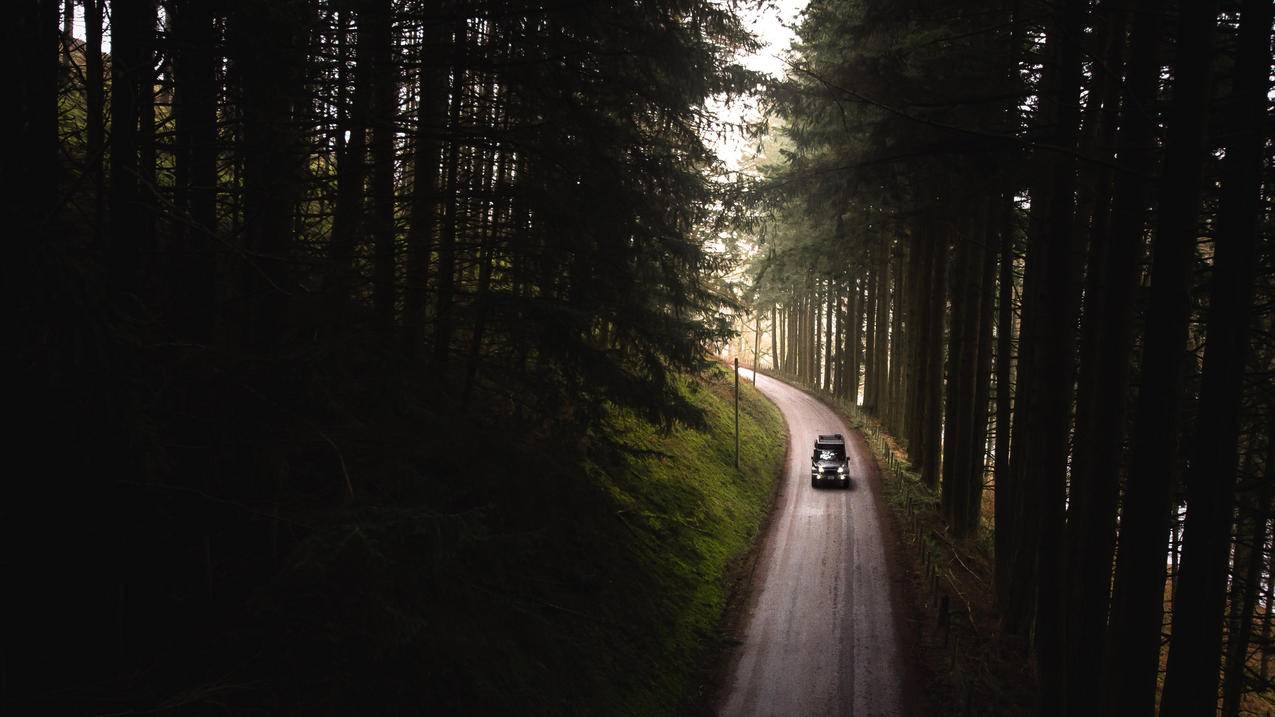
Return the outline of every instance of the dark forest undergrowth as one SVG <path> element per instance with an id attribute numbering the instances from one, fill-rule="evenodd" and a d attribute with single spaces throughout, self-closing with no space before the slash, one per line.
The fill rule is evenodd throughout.
<path id="1" fill-rule="evenodd" d="M 267 714 L 284 713 L 669 713 L 693 697 L 696 674 L 725 613 L 729 568 L 758 534 L 784 454 L 786 434 L 778 411 L 747 385 L 741 397 L 742 471 L 735 472 L 730 377 L 719 368 L 676 383 L 703 420 L 663 427 L 611 405 L 600 418 L 568 430 L 524 418 L 513 399 L 459 410 L 432 381 L 361 351 L 355 361 L 301 355 L 257 363 L 212 356 L 206 348 L 166 346 L 116 353 L 66 347 L 64 362 L 25 373 L 19 398 L 26 418 L 16 442 L 36 460 L 14 497 L 25 509 L 6 525 L 9 567 L 31 577 L 17 586 L 4 663 L 7 705 L 47 713 Z M 52 323 L 88 347 L 80 327 Z"/>

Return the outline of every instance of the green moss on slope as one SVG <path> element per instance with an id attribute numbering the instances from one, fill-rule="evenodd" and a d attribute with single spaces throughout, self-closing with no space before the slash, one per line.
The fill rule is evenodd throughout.
<path id="1" fill-rule="evenodd" d="M 731 376 L 716 368 L 704 377 L 682 379 L 680 390 L 705 414 L 704 426 L 660 429 L 631 413 L 613 408 L 607 427 L 580 447 L 491 446 L 491 441 L 441 424 L 429 450 L 434 470 L 465 496 L 469 508 L 441 513 L 413 507 L 364 506 L 338 518 L 309 537 L 263 598 L 255 618 L 284 632 L 264 644 L 285 646 L 282 655 L 266 650 L 242 674 L 269 686 L 272 699 L 299 712 L 383 711 L 484 714 L 671 714 L 685 702 L 707 649 L 716 643 L 725 609 L 732 561 L 746 553 L 769 508 L 773 487 L 785 455 L 786 430 L 779 412 L 746 382 L 741 386 L 741 469 L 735 470 Z"/>

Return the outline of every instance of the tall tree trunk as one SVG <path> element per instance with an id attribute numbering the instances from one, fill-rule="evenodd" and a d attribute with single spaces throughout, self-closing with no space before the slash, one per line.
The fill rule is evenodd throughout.
<path id="1" fill-rule="evenodd" d="M 1015 173 L 1002 168 L 1000 179 L 1000 210 L 997 215 L 1000 237 L 1001 262 L 998 280 L 997 357 L 997 394 L 994 541 L 995 554 L 993 582 L 996 603 L 1007 627 L 1017 627 L 1011 614 L 1017 607 L 1013 599 L 1013 574 L 1015 539 L 1018 534 L 1018 464 L 1011 453 L 1021 431 L 1018 386 L 1013 377 L 1021 375 L 1021 350 L 1015 355 L 1015 316 L 1013 304 L 1019 215 L 1016 196 L 1020 189 Z M 1001 8 L 1007 15 L 1007 41 L 1000 56 L 1002 63 L 998 85 L 1009 99 L 1000 104 L 1000 123 L 1006 135 L 1013 136 L 1019 133 L 1021 111 L 1017 97 L 1024 92 L 1020 60 L 1024 52 L 1026 29 L 1022 0 L 1003 0 Z M 1002 161 L 1011 166 L 1021 161 L 1020 148 L 1011 145 L 1005 149 Z"/>
<path id="2" fill-rule="evenodd" d="M 338 160 L 336 198 L 328 256 L 328 264 L 325 288 L 328 318 L 339 326 L 344 326 L 353 287 L 356 249 L 359 244 L 364 224 L 364 215 L 368 136 L 374 83 L 375 23 L 369 0 L 358 14 L 355 85 L 349 112 L 347 129 L 339 134 L 349 133 L 343 151 Z"/>
<path id="3" fill-rule="evenodd" d="M 875 343 L 876 355 L 874 359 L 875 386 L 874 391 L 874 409 L 878 418 L 884 418 L 885 403 L 887 399 L 889 369 L 888 362 L 888 347 L 893 338 L 889 334 L 890 258 L 889 240 L 883 236 L 880 241 L 877 277 L 878 282 L 876 303 L 877 315 L 875 323 Z"/>
<path id="4" fill-rule="evenodd" d="M 823 360 L 822 388 L 827 391 L 831 391 L 832 387 L 833 347 L 835 343 L 833 335 L 833 319 L 836 309 L 838 299 L 833 282 L 830 280 L 825 283 L 825 320 Z"/>
<path id="5" fill-rule="evenodd" d="M 816 390 L 820 389 L 821 368 L 820 363 L 823 342 L 822 333 L 822 319 L 824 307 L 824 297 L 820 286 L 821 282 L 815 280 L 811 304 L 812 326 L 813 330 L 809 364 L 808 381 Z"/>
<path id="6" fill-rule="evenodd" d="M 864 365 L 864 393 L 863 408 L 869 413 L 875 413 L 876 405 L 876 345 L 878 338 L 877 313 L 878 287 L 880 279 L 876 263 L 872 261 L 866 279 L 866 306 L 865 311 L 866 319 Z"/>
<path id="7" fill-rule="evenodd" d="M 849 312 L 850 320 L 849 350 L 847 376 L 847 399 L 853 404 L 857 404 L 858 400 L 861 362 L 861 337 L 863 322 L 863 310 L 864 304 L 862 288 L 863 279 L 856 277 L 852 283 L 852 292 L 851 307 Z"/>
<path id="8" fill-rule="evenodd" d="M 507 152 L 498 154 L 493 149 L 483 157 L 481 196 L 486 198 L 480 211 L 484 219 L 480 228 L 481 236 L 478 260 L 479 272 L 475 300 L 476 315 L 467 364 L 462 403 L 468 405 L 474 386 L 482 356 L 483 343 L 490 309 L 490 294 L 496 244 L 496 226 L 504 212 L 495 197 L 501 196 L 505 185 L 509 159 Z M 495 97 L 494 80 L 489 78 L 484 87 L 485 100 L 493 106 L 493 120 L 497 123 L 503 122 L 504 109 L 503 104 L 504 98 Z M 492 164 L 496 165 L 494 178 L 492 174 Z M 507 123 L 501 129 L 508 130 Z"/>
<path id="9" fill-rule="evenodd" d="M 1039 155 L 1031 187 L 1032 211 L 1028 240 L 1018 375 L 1012 443 L 1010 488 L 1015 512 L 1008 544 L 1012 550 L 1009 574 L 996 582 L 1003 588 L 1002 615 L 1009 632 L 1023 634 L 1034 621 L 1036 627 L 1035 646 L 1042 682 L 1039 703 L 1042 714 L 1066 712 L 1066 683 L 1059 581 L 1065 487 L 1073 341 L 1071 317 L 1072 271 L 1071 234 L 1074 205 L 1074 156 L 1064 152 Z M 1084 6 L 1077 0 L 1055 5 L 1046 24 L 1045 58 L 1035 122 L 1051 145 L 1073 150 L 1078 129 L 1078 98 L 1080 78 L 1080 54 L 1074 38 L 1079 38 Z"/>
<path id="10" fill-rule="evenodd" d="M 1141 253 L 1150 185 L 1146 180 L 1154 163 L 1153 136 L 1155 117 L 1147 108 L 1154 106 L 1159 68 L 1160 0 L 1141 0 L 1120 10 L 1131 16 L 1130 56 L 1118 142 L 1122 172 L 1117 173 L 1110 225 L 1095 216 L 1093 251 L 1103 257 L 1100 265 L 1091 265 L 1091 289 L 1086 310 L 1098 333 L 1086 353 L 1090 366 L 1082 364 L 1081 391 L 1073 474 L 1073 493 L 1069 526 L 1069 651 L 1073 685 L 1097 684 L 1115 668 L 1104 669 L 1102 635 L 1106 629 L 1115 539 L 1118 484 L 1124 431 L 1125 399 L 1128 391 L 1133 322 L 1133 295 Z M 1073 714 L 1096 713 L 1101 691 L 1073 691 Z M 1112 624 L 1113 635 L 1121 628 Z"/>
<path id="11" fill-rule="evenodd" d="M 58 75 L 59 71 L 58 4 L 55 0 L 37 0 L 21 4 L 11 12 L 12 33 L 8 36 L 17 41 L 11 49 L 18 65 L 14 70 L 15 105 L 10 109 L 22 120 L 13 124 L 16 132 L 10 154 L 0 166 L 6 188 L 5 204 L 14 223 L 10 250 L 25 261 L 10 262 L 6 275 L 11 279 L 23 305 L 35 297 L 26 293 L 40 290 L 32 275 L 43 262 L 38 256 L 47 252 L 54 236 L 52 221 L 57 211 L 59 154 L 58 135 Z"/>
<path id="12" fill-rule="evenodd" d="M 899 254 L 893 264 L 893 283 L 891 319 L 889 402 L 890 430 L 897 437 L 903 437 L 903 425 L 906 415 L 906 393 L 907 353 L 909 345 L 906 338 L 906 332 L 912 328 L 905 325 L 906 301 L 907 293 L 905 289 L 906 276 L 901 254 L 903 250 L 903 243 L 899 242 Z"/>
<path id="13" fill-rule="evenodd" d="M 1190 274 L 1199 210 L 1208 102 L 1210 95 L 1212 37 L 1216 21 L 1216 3 L 1204 0 L 1182 6 L 1172 109 L 1167 125 L 1164 172 L 1161 184 L 1157 230 L 1153 244 L 1152 279 L 1131 461 L 1120 528 L 1110 641 L 1113 651 L 1108 673 L 1108 715 L 1148 715 L 1153 711 L 1161 641 L 1165 556 L 1171 493 L 1177 471 L 1182 385 L 1190 307 Z"/>
<path id="14" fill-rule="evenodd" d="M 1242 560 L 1238 549 L 1235 563 L 1238 600 L 1232 600 L 1222 692 L 1223 694 L 1223 717 L 1238 717 L 1249 664 L 1249 649 L 1259 586 L 1262 582 L 1262 573 L 1265 562 L 1265 552 L 1272 494 L 1275 489 L 1275 412 L 1269 412 L 1266 433 L 1267 443 L 1264 470 L 1261 483 L 1244 508 L 1249 517 L 1244 523 L 1247 529 L 1240 533 L 1240 539 L 1248 543 Z M 1270 612 L 1269 596 L 1263 604 L 1264 612 Z M 1237 575 L 1240 569 L 1244 570 L 1244 575 Z"/>
<path id="15" fill-rule="evenodd" d="M 841 282 L 836 279 L 832 279 L 829 283 L 831 290 L 831 303 L 827 312 L 827 321 L 833 341 L 829 342 L 827 361 L 827 372 L 825 381 L 827 392 L 839 396 L 841 388 L 841 359 L 844 355 L 841 351 L 841 344 L 844 340 L 845 334 L 845 324 L 844 315 L 841 311 Z M 833 324 L 834 317 L 836 321 L 836 326 L 834 331 Z"/>
<path id="16" fill-rule="evenodd" d="M 1228 575 L 1227 562 L 1233 518 L 1242 381 L 1248 353 L 1257 247 L 1261 232 L 1261 177 L 1270 57 L 1272 8 L 1270 0 L 1246 0 L 1242 8 L 1229 126 L 1231 130 L 1222 167 L 1222 183 L 1202 379 L 1193 459 L 1185 478 L 1187 504 L 1182 557 L 1173 612 L 1173 625 L 1162 704 L 1162 716 L 1189 715 L 1215 711 Z M 1207 44 L 1201 62 L 1210 63 Z"/>
<path id="17" fill-rule="evenodd" d="M 174 105 L 178 150 L 176 159 L 177 209 L 186 216 L 176 237 L 180 245 L 175 252 L 179 258 L 172 295 L 177 303 L 177 324 L 193 341 L 206 342 L 212 337 L 216 274 L 217 110 L 217 93 L 214 63 L 214 17 L 210 0 L 184 0 L 178 6 L 175 20 Z"/>
<path id="18" fill-rule="evenodd" d="M 139 124 L 141 112 L 141 89 L 144 79 L 150 75 L 146 59 L 147 35 L 154 28 L 147 28 L 146 21 L 150 0 L 136 2 L 120 2 L 112 6 L 111 118 L 110 211 L 111 244 L 108 255 L 112 288 L 117 298 L 134 297 L 141 287 L 142 265 L 146 249 L 143 239 L 144 211 L 140 199 Z"/>
<path id="19" fill-rule="evenodd" d="M 971 473 L 966 498 L 965 514 L 967 518 L 965 533 L 972 533 L 979 528 L 986 462 L 992 351 L 992 320 L 993 316 L 996 257 L 995 246 L 997 198 L 989 198 L 986 203 L 987 218 L 984 233 L 984 245 L 981 249 L 983 264 L 980 276 L 977 316 L 977 349 L 974 357 L 973 422 L 970 454 L 968 458 Z"/>
<path id="20" fill-rule="evenodd" d="M 104 168 L 104 81 L 102 55 L 103 21 L 103 7 L 106 0 L 85 0 L 85 32 L 86 36 L 85 59 L 86 89 L 86 150 L 87 172 L 92 183 L 93 203 L 93 228 L 94 246 L 101 248 L 103 240 L 102 232 L 105 225 L 106 197 Z"/>
<path id="21" fill-rule="evenodd" d="M 781 355 L 781 361 L 779 366 L 779 370 L 784 373 L 788 373 L 790 365 L 791 323 L 791 309 L 790 305 L 791 299 L 783 305 L 779 313 L 781 321 L 781 343 L 780 347 Z"/>
<path id="22" fill-rule="evenodd" d="M 1004 195 L 999 198 L 999 259 L 997 285 L 995 376 L 996 406 L 993 479 L 994 483 L 994 589 L 998 605 L 1003 605 L 1007 597 L 1007 579 L 1011 569 L 1010 558 L 1016 506 L 1012 491 L 1012 477 L 1010 452 L 1011 418 L 1013 407 L 1014 322 L 1013 299 L 1014 290 L 1015 240 L 1016 209 L 1012 195 Z"/>
<path id="23" fill-rule="evenodd" d="M 1074 293 L 1074 229 L 1076 161 L 1074 155 L 1059 152 L 1048 159 L 1048 176 L 1043 179 L 1039 199 L 1047 204 L 1047 218 L 1033 248 L 1042 253 L 1044 268 L 1038 299 L 1040 311 L 1038 363 L 1028 389 L 1037 395 L 1027 433 L 1027 466 L 1036 486 L 1032 491 L 1039 502 L 1034 512 L 1039 516 L 1036 651 L 1041 680 L 1041 714 L 1068 714 L 1067 698 L 1071 690 L 1066 673 L 1063 556 L 1069 431 L 1072 399 L 1075 312 Z M 1081 36 L 1087 3 L 1082 0 L 1069 0 L 1058 6 L 1046 52 L 1047 62 L 1041 92 L 1041 114 L 1053 128 L 1050 139 L 1053 145 L 1070 149 L 1076 145 L 1079 128 L 1079 107 L 1083 60 L 1076 38 Z"/>
<path id="24" fill-rule="evenodd" d="M 779 313 L 777 305 L 771 305 L 771 366 L 773 370 L 778 368 L 778 354 Z"/>
<path id="25" fill-rule="evenodd" d="M 939 456 L 942 425 L 942 383 L 944 322 L 946 297 L 947 240 L 937 227 L 937 220 L 931 217 L 928 232 L 932 247 L 928 286 L 929 296 L 927 311 L 926 329 L 930 335 L 926 345 L 927 353 L 922 358 L 926 365 L 922 389 L 925 393 L 923 397 L 923 416 L 920 468 L 922 482 L 932 489 L 938 487 L 939 475 Z"/>
<path id="26" fill-rule="evenodd" d="M 956 257 L 949 288 L 950 326 L 947 339 L 944 412 L 944 424 L 941 473 L 941 501 L 944 517 L 953 528 L 962 523 L 956 509 L 958 505 L 963 505 L 965 463 L 959 453 L 964 447 L 963 434 L 967 428 L 969 415 L 969 399 L 965 394 L 965 379 L 964 362 L 969 358 L 967 324 L 971 267 L 974 263 L 972 243 L 965 232 L 960 231 L 955 246 Z"/>
<path id="27" fill-rule="evenodd" d="M 821 298 L 818 288 L 818 283 L 812 280 L 808 301 L 808 334 L 806 382 L 818 388 L 819 369 L 821 324 L 820 320 Z"/>
<path id="28" fill-rule="evenodd" d="M 393 4 L 391 0 L 376 0 L 367 4 L 371 51 L 371 103 L 370 112 L 372 168 L 372 215 L 370 225 L 373 244 L 373 300 L 374 322 L 383 342 L 387 345 L 392 341 L 397 290 L 396 283 L 396 235 L 394 179 L 396 154 L 396 118 L 398 106 L 398 68 L 394 58 L 394 40 L 392 30 Z"/>
<path id="29" fill-rule="evenodd" d="M 1269 659 L 1271 652 L 1272 602 L 1275 598 L 1275 551 L 1268 551 L 1266 557 L 1266 572 L 1262 603 L 1263 609 L 1260 648 L 1259 683 L 1265 684 L 1269 677 Z"/>
<path id="30" fill-rule="evenodd" d="M 1072 685 L 1100 685 L 1102 678 L 1102 641 L 1110 594 L 1120 449 L 1127 378 L 1134 263 L 1144 224 L 1146 164 L 1133 169 L 1133 161 L 1147 162 L 1149 138 L 1148 113 L 1133 109 L 1137 117 L 1125 117 L 1120 141 L 1137 141 L 1136 149 L 1121 150 L 1121 160 L 1131 171 L 1117 181 L 1118 211 L 1126 213 L 1125 226 L 1117 229 L 1105 188 L 1111 185 L 1111 171 L 1100 167 L 1092 181 L 1081 185 L 1076 216 L 1076 231 L 1088 231 L 1091 238 L 1084 301 L 1084 316 L 1067 527 L 1068 677 Z M 1127 0 L 1112 0 L 1102 5 L 1108 16 L 1100 39 L 1104 70 L 1094 73 L 1086 116 L 1085 150 L 1111 161 L 1120 95 L 1120 69 L 1123 61 L 1126 29 L 1135 4 Z M 1126 109 L 1152 106 L 1155 68 L 1147 63 L 1155 54 L 1155 43 L 1139 36 L 1143 29 L 1135 28 L 1134 45 L 1141 43 L 1130 62 Z M 1072 690 L 1070 709 L 1073 714 L 1097 714 L 1101 708 L 1101 690 Z"/>
<path id="31" fill-rule="evenodd" d="M 919 466 L 921 453 L 925 392 L 924 385 L 926 348 L 932 336 L 928 323 L 928 292 L 931 243 L 922 223 L 915 234 L 909 260 L 909 320 L 910 356 L 908 362 L 908 382 L 911 388 L 908 400 L 908 427 L 906 431 L 907 450 L 912 463 Z"/>
<path id="32" fill-rule="evenodd" d="M 257 0 L 236 7 L 235 30 L 243 88 L 243 149 L 244 238 L 248 265 L 242 268 L 250 307 L 247 340 L 257 351 L 270 352 L 280 341 L 286 302 L 295 292 L 292 267 L 293 212 L 299 198 L 298 183 L 301 159 L 292 125 L 293 94 L 301 85 L 303 64 L 298 41 L 303 35 L 306 10 L 295 0 L 283 3 L 272 0 Z"/>
<path id="33" fill-rule="evenodd" d="M 139 72 L 136 79 L 138 128 L 138 209 L 137 225 L 142 252 L 142 280 L 149 294 L 154 288 L 155 259 L 158 248 L 157 213 L 160 202 L 156 178 L 157 147 L 156 140 L 155 75 L 157 0 L 148 0 L 140 3 L 144 17 L 140 19 L 141 40 Z"/>
<path id="34" fill-rule="evenodd" d="M 793 297 L 793 306 L 790 317 L 791 346 L 790 351 L 790 371 L 794 377 L 800 378 L 801 368 L 801 352 L 804 333 L 803 326 L 804 309 L 803 298 L 799 293 Z"/>
<path id="35" fill-rule="evenodd" d="M 453 324 L 459 192 L 458 173 L 460 158 L 461 105 L 463 100 L 467 27 L 463 14 L 454 22 L 453 39 L 452 80 L 448 121 L 449 135 L 446 169 L 446 193 L 444 214 L 440 237 L 438 273 L 432 364 L 433 370 L 443 379 L 449 359 Z"/>
<path id="36" fill-rule="evenodd" d="M 409 226 L 406 240 L 407 270 L 405 286 L 404 334 L 407 358 L 419 357 L 425 339 L 426 309 L 429 266 L 437 223 L 437 208 L 440 189 L 438 183 L 442 148 L 441 133 L 447 110 L 445 60 L 443 51 L 446 46 L 440 27 L 427 26 L 422 44 L 418 102 L 413 160 L 413 180 Z"/>

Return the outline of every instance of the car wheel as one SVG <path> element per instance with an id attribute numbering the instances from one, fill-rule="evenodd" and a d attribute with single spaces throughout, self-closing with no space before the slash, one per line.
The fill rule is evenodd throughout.
<path id="1" fill-rule="evenodd" d="M 811 484 L 812 488 L 817 488 L 818 486 L 818 480 L 817 478 L 812 476 L 811 480 Z"/>

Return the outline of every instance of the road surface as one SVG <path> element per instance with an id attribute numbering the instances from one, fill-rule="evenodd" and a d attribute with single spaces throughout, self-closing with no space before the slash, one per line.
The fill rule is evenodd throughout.
<path id="1" fill-rule="evenodd" d="M 774 514 L 762 543 L 747 602 L 739 623 L 739 645 L 733 651 L 718 708 L 723 715 L 853 715 L 857 717 L 907 715 L 906 668 L 899 632 L 900 624 L 891 592 L 900 589 L 892 582 L 878 498 L 880 479 L 863 437 L 851 433 L 841 419 L 818 400 L 776 379 L 758 374 L 756 387 L 780 407 L 789 429 L 789 455 Z M 853 487 L 849 490 L 810 487 L 809 456 L 817 433 L 845 433 Z M 753 373 L 740 370 L 746 379 Z"/>

